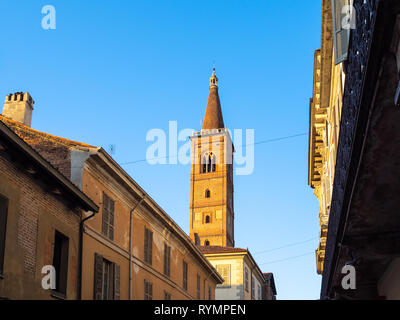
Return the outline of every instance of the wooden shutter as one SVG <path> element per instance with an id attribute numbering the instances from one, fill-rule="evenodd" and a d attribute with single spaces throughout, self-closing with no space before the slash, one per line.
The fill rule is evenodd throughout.
<path id="1" fill-rule="evenodd" d="M 145 228 L 144 239 L 144 261 L 147 262 L 148 262 L 148 245 L 149 239 L 148 230 L 149 229 Z"/>
<path id="2" fill-rule="evenodd" d="M 164 247 L 164 274 L 169 277 L 170 275 L 170 261 L 171 247 L 169 247 L 165 242 Z"/>
<path id="3" fill-rule="evenodd" d="M 114 300 L 120 300 L 120 265 L 116 264 L 114 264 Z"/>
<path id="4" fill-rule="evenodd" d="M 152 232 L 148 229 L 145 226 L 145 230 L 144 249 L 144 258 L 145 262 L 151 265 L 152 265 L 152 255 L 153 237 L 153 232 Z"/>
<path id="5" fill-rule="evenodd" d="M 151 283 L 149 283 L 149 297 L 150 299 L 148 300 L 152 300 L 153 298 L 153 284 Z"/>
<path id="6" fill-rule="evenodd" d="M 171 247 L 168 246 L 168 258 L 167 262 L 168 276 L 170 276 L 170 268 L 171 262 L 170 264 L 171 258 Z"/>
<path id="7" fill-rule="evenodd" d="M 183 263 L 183 287 L 186 291 L 188 288 L 188 266 L 186 262 L 184 260 Z"/>
<path id="8" fill-rule="evenodd" d="M 114 240 L 114 208 L 115 204 L 113 200 L 109 199 L 109 226 L 108 224 L 109 230 L 108 235 L 111 240 Z"/>
<path id="9" fill-rule="evenodd" d="M 103 194 L 102 213 L 102 234 L 108 236 L 108 223 L 109 219 L 108 204 L 108 198 L 106 194 L 104 192 Z"/>
<path id="10" fill-rule="evenodd" d="M 103 278 L 103 257 L 95 252 L 94 274 L 94 299 L 97 300 L 102 300 L 102 296 Z"/>
<path id="11" fill-rule="evenodd" d="M 8 209 L 8 200 L 0 196 L 0 274 L 4 273 L 3 272 L 4 262 L 5 252 L 6 232 L 7 219 Z"/>
<path id="12" fill-rule="evenodd" d="M 149 264 L 152 265 L 152 255 L 153 239 L 153 232 L 149 231 L 149 251 L 148 249 L 149 255 Z"/>
<path id="13" fill-rule="evenodd" d="M 167 264 L 167 252 L 168 247 L 166 243 L 164 243 L 164 274 L 167 275 L 168 275 Z"/>

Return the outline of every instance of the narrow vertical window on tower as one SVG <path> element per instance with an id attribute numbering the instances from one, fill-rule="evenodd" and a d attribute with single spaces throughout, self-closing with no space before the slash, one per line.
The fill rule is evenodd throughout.
<path id="1" fill-rule="evenodd" d="M 205 192 L 205 198 L 210 198 L 210 191 L 208 188 Z"/>
<path id="2" fill-rule="evenodd" d="M 202 173 L 206 173 L 215 172 L 216 170 L 216 156 L 212 153 L 206 153 L 202 158 Z"/>
<path id="3" fill-rule="evenodd" d="M 216 170 L 216 156 L 213 154 L 211 154 L 211 172 L 215 172 Z"/>

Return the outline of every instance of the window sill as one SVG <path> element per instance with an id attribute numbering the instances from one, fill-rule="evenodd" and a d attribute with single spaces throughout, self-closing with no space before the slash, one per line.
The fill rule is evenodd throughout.
<path id="1" fill-rule="evenodd" d="M 52 291 L 51 294 L 52 297 L 62 300 L 66 300 L 66 295 L 62 293 L 56 291 Z"/>

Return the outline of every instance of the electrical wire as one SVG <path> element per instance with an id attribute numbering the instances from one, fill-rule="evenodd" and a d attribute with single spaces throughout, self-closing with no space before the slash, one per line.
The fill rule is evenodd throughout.
<path id="1" fill-rule="evenodd" d="M 298 134 L 270 139 L 257 142 L 250 144 L 246 144 L 238 145 L 237 147 L 247 146 L 265 144 L 280 141 L 294 138 L 302 136 L 308 135 L 308 133 L 300 133 Z M 154 158 L 148 159 L 144 159 L 133 161 L 122 163 L 119 164 L 122 166 L 129 165 L 147 161 L 152 160 L 165 159 L 178 157 L 178 154 L 173 156 L 156 157 Z"/>
<path id="2" fill-rule="evenodd" d="M 294 243 L 279 247 L 266 250 L 257 252 L 253 254 L 254 256 L 257 255 L 263 254 L 269 252 L 271 252 L 286 248 L 295 246 L 306 243 L 310 242 L 318 238 L 319 237 L 315 237 L 299 242 Z"/>
<path id="3" fill-rule="evenodd" d="M 312 254 L 315 254 L 315 251 L 310 252 L 306 253 L 303 254 L 290 257 L 278 260 L 272 261 L 267 262 L 259 264 L 259 266 L 270 264 L 282 262 L 294 259 L 305 256 Z"/>

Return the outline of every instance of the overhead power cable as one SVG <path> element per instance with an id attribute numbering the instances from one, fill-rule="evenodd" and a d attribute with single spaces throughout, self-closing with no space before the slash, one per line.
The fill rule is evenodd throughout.
<path id="1" fill-rule="evenodd" d="M 271 264 L 276 263 L 282 262 L 298 258 L 312 254 L 315 254 L 315 251 L 313 251 L 311 252 L 306 253 L 299 255 L 290 257 L 278 260 L 272 261 L 267 262 L 259 264 L 260 266 L 263 265 Z"/>
<path id="2" fill-rule="evenodd" d="M 299 245 L 310 242 L 318 238 L 319 237 L 315 237 L 299 242 L 294 243 L 279 247 L 270 249 L 257 252 L 252 255 L 257 255 L 266 253 L 276 251 L 282 249 Z"/>
<path id="3" fill-rule="evenodd" d="M 270 139 L 257 142 L 250 144 L 244 144 L 236 146 L 237 147 L 255 145 L 265 144 L 294 138 L 302 136 L 308 135 L 308 133 L 300 133 L 298 134 Z M 174 156 L 155 157 L 156 158 L 146 159 L 142 159 L 128 162 L 120 163 L 120 165 L 129 165 L 147 161 L 150 160 L 166 159 L 170 158 L 174 158 L 178 156 L 179 155 L 172 155 Z"/>

